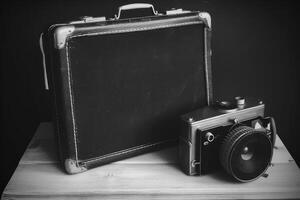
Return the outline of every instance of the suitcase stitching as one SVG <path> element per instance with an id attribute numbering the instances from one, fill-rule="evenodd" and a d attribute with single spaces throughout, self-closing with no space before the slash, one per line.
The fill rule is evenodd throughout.
<path id="1" fill-rule="evenodd" d="M 67 62 L 68 82 L 69 92 L 71 104 L 72 119 L 73 129 L 74 142 L 75 154 L 75 159 L 78 165 L 78 153 L 77 142 L 77 138 L 76 134 L 78 129 L 77 130 L 75 115 L 75 104 L 73 94 L 73 89 L 72 85 L 73 81 L 72 79 L 70 65 L 69 58 L 68 47 L 68 43 L 66 43 L 66 57 Z"/>
<path id="2" fill-rule="evenodd" d="M 203 22 L 201 21 L 196 21 L 194 22 L 189 22 L 179 23 L 168 25 L 163 25 L 147 27 L 133 28 L 125 29 L 110 31 L 106 31 L 95 33 L 88 33 L 75 35 L 70 37 L 70 38 L 74 38 L 78 37 L 87 36 L 101 35 L 108 34 L 114 34 L 119 33 L 132 32 L 148 30 L 162 29 L 164 28 L 177 27 L 187 25 L 200 24 Z"/>
<path id="3" fill-rule="evenodd" d="M 73 81 L 71 77 L 71 72 L 69 59 L 68 46 L 68 40 L 66 43 L 66 54 L 68 78 L 68 82 L 69 92 L 71 104 L 72 119 L 73 129 L 74 142 L 75 154 L 75 158 L 78 165 L 78 152 L 77 141 L 77 137 L 76 135 L 78 130 L 76 126 L 76 121 L 74 111 L 76 107 L 73 95 Z M 190 22 L 178 23 L 170 25 L 164 25 L 148 27 L 134 28 L 128 29 L 124 29 L 112 31 L 107 31 L 96 33 L 79 34 L 74 36 L 69 37 L 69 39 L 78 37 L 87 36 L 101 35 L 108 34 L 114 34 L 118 33 L 131 32 L 148 30 L 152 30 L 165 28 L 182 26 L 187 25 L 200 24 L 203 22 L 201 21 L 197 21 L 195 22 Z M 140 149 L 143 149 L 149 146 L 144 144 Z M 125 153 L 127 152 L 122 152 L 118 154 L 115 155 L 120 155 Z M 155 145 L 157 144 L 153 144 L 153 146 Z"/>
<path id="4" fill-rule="evenodd" d="M 158 142 L 151 144 L 145 144 L 137 146 L 138 147 L 129 148 L 116 152 L 110 153 L 99 157 L 95 157 L 88 160 L 84 161 L 86 163 L 93 162 L 97 160 L 101 160 L 116 156 L 123 154 L 134 152 L 137 150 L 143 149 L 147 147 L 151 147 L 159 145 L 166 142 L 170 142 L 173 141 L 172 138 L 171 140 L 167 140 L 159 142 Z"/>

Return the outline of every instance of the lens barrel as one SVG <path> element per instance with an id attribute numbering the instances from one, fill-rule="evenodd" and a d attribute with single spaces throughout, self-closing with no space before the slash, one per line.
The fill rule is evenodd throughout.
<path id="1" fill-rule="evenodd" d="M 237 126 L 232 129 L 226 136 L 221 146 L 219 156 L 220 154 L 220 161 L 222 165 L 229 174 L 237 180 L 241 182 L 247 182 L 252 181 L 260 177 L 266 170 L 270 164 L 272 158 L 273 150 L 273 145 L 271 141 L 264 130 L 260 130 L 256 129 L 246 126 Z"/>

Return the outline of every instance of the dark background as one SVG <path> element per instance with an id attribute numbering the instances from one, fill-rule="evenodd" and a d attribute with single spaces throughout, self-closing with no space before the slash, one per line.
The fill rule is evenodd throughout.
<path id="1" fill-rule="evenodd" d="M 205 1 L 162 1 L 158 2 L 141 0 L 136 2 L 146 2 L 154 4 L 157 10 L 161 12 L 174 7 L 195 10 L 208 11 L 212 17 L 213 30 L 212 47 L 213 51 L 212 64 L 214 95 L 217 99 L 224 99 L 239 95 L 256 97 L 264 100 L 267 108 L 267 115 L 275 116 L 279 135 L 299 165 L 300 149 L 297 145 L 300 138 L 298 130 L 299 111 L 299 60 L 297 44 L 299 36 L 296 5 L 289 1 L 227 1 L 219 2 L 211 0 Z M 112 3 L 111 1 L 80 1 L 76 0 L 60 2 L 55 0 L 51 1 L 11 1 L 2 2 L 1 9 L 1 119 L 0 145 L 1 159 L 0 180 L 2 188 L 6 185 L 26 147 L 40 122 L 51 120 L 50 101 L 49 95 L 44 89 L 42 65 L 42 58 L 39 48 L 38 41 L 40 33 L 51 24 L 70 21 L 82 16 L 102 16 L 113 17 L 118 6 L 129 3 L 133 3 L 136 1 L 120 1 Z"/>

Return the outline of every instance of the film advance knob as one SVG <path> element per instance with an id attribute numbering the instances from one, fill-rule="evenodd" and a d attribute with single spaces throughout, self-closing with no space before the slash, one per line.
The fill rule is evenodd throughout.
<path id="1" fill-rule="evenodd" d="M 236 97 L 235 98 L 237 107 L 239 108 L 243 108 L 245 105 L 245 98 L 238 96 Z"/>

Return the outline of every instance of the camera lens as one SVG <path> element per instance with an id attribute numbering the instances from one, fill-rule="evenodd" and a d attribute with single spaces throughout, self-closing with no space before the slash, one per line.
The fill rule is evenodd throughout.
<path id="1" fill-rule="evenodd" d="M 230 132 L 225 138 L 221 146 L 220 153 L 220 159 L 221 163 L 228 173 L 233 176 L 237 180 L 243 182 L 248 182 L 256 179 L 264 173 L 268 167 L 271 161 L 273 148 L 272 143 L 264 131 L 254 129 L 250 127 L 244 126 L 239 126 L 230 131 Z"/>

